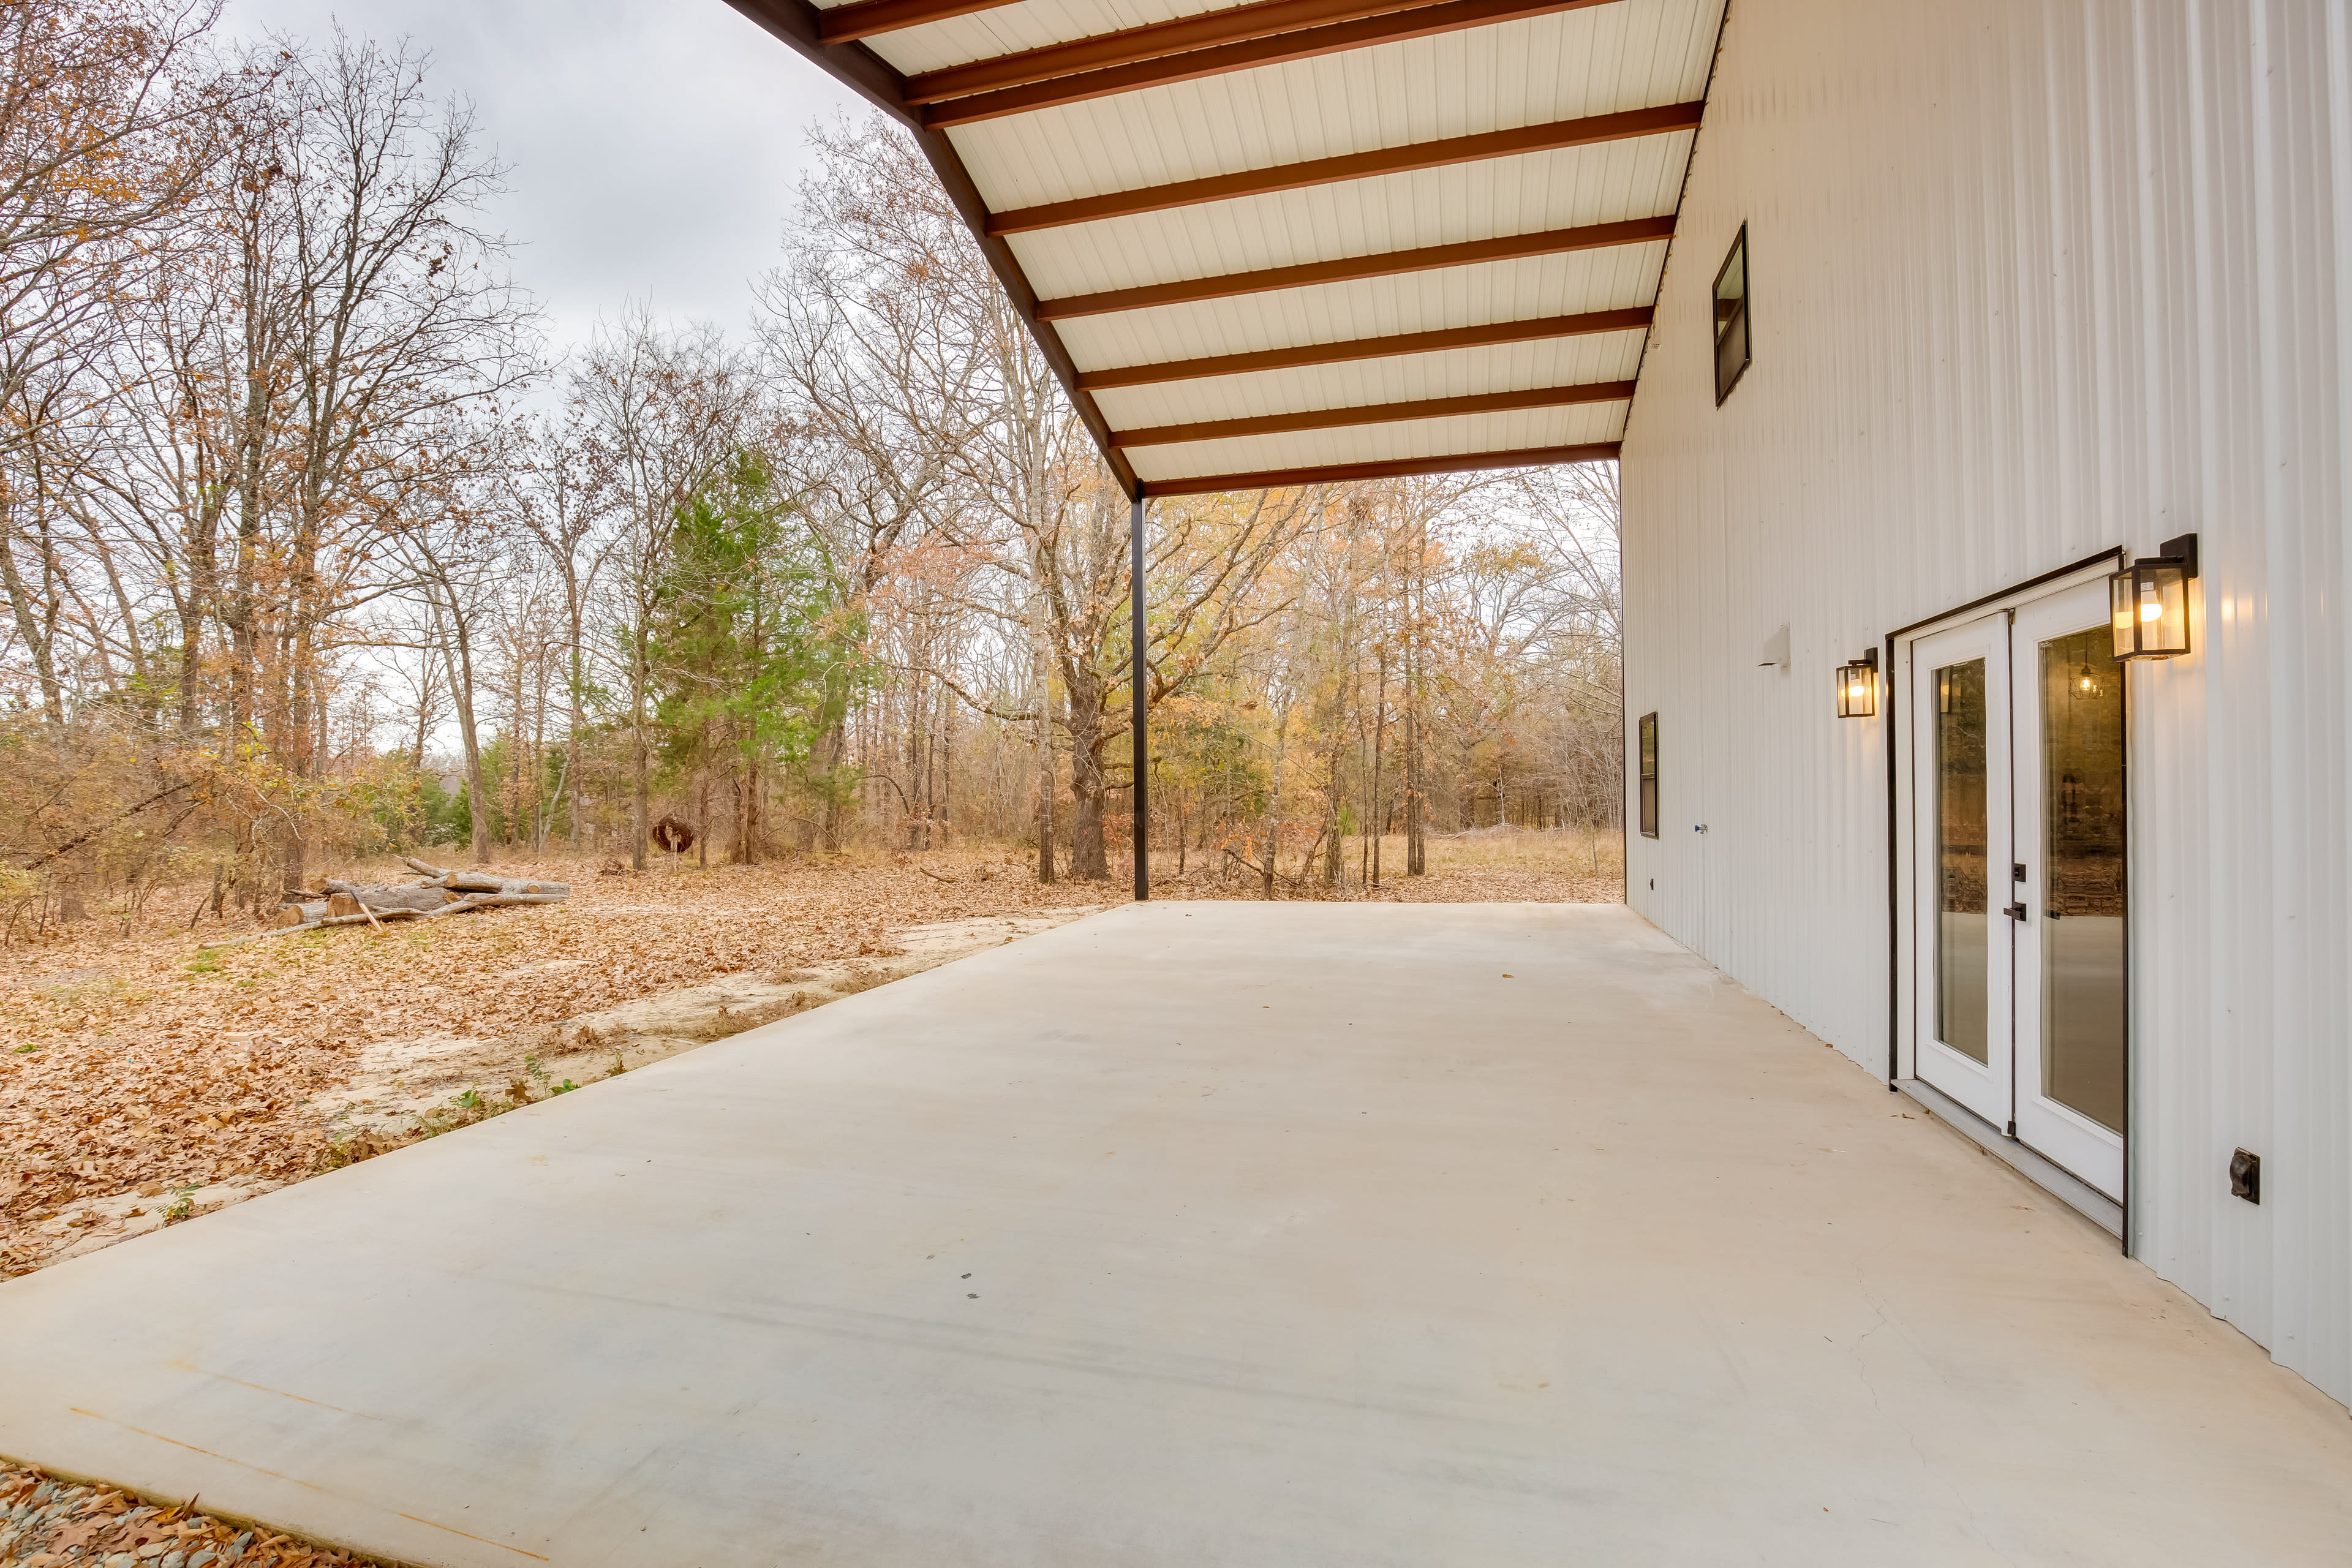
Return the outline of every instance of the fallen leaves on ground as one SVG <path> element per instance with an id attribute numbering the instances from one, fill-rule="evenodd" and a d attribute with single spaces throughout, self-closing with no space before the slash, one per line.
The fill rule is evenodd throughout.
<path id="1" fill-rule="evenodd" d="M 174 931 L 182 917 L 158 913 L 127 933 L 115 922 L 89 921 L 63 940 L 7 952 L 0 975 L 0 1275 L 28 1269 L 389 1148 L 395 1138 L 340 1146 L 320 1101 L 350 1079 L 370 1044 L 429 1037 L 496 1041 L 557 1038 L 565 1021 L 729 974 L 774 975 L 797 967 L 893 952 L 892 934 L 917 924 L 1106 904 L 1122 898 L 1119 883 L 1038 885 L 1024 858 L 997 850 L 800 860 L 751 868 L 687 867 L 608 876 L 580 861 L 499 862 L 499 875 L 570 881 L 574 891 L 564 903 L 475 912 L 430 922 L 306 931 L 218 949 L 199 946 L 247 928 Z M 1432 840 L 1430 875 L 1402 879 L 1402 839 L 1385 841 L 1383 888 L 1337 890 L 1338 897 L 1418 901 L 1618 901 L 1614 844 L 1525 834 L 1515 838 Z M 1189 875 L 1155 882 L 1161 898 L 1257 898 L 1258 878 L 1195 860 Z M 415 1133 L 466 1124 L 533 1089 L 520 1077 L 507 1101 L 456 1108 Z M 389 862 L 336 868 L 353 881 L 396 880 L 399 868 Z M 1333 896 L 1312 880 L 1279 888 L 1284 899 Z M 153 910 L 200 903 L 204 889 L 153 900 Z"/>
<path id="2" fill-rule="evenodd" d="M 144 1564 L 185 1568 L 324 1568 L 367 1561 L 269 1532 L 249 1531 L 178 1508 L 140 1503 L 118 1490 L 52 1479 L 37 1469 L 0 1466 L 0 1565 L 54 1568 L 68 1563 L 98 1563 L 124 1553 Z"/>
<path id="3" fill-rule="evenodd" d="M 10 952 L 0 996 L 0 1274 L 50 1261 L 95 1227 L 145 1229 L 203 1190 L 233 1179 L 254 1192 L 318 1170 L 330 1131 L 310 1103 L 345 1076 L 370 1040 L 423 1035 L 499 1037 L 729 973 L 775 970 L 888 951 L 890 931 L 912 923 L 1104 903 L 1108 894 L 1096 884 L 1042 886 L 1004 855 L 929 855 L 955 882 L 946 885 L 892 858 L 599 876 L 592 864 L 500 863 L 499 874 L 571 881 L 573 894 L 562 904 L 483 910 L 430 922 L 304 931 L 207 951 L 197 944 L 246 928 L 186 934 L 85 924 L 68 941 Z M 392 880 L 390 867 L 338 868 L 354 879 Z"/>

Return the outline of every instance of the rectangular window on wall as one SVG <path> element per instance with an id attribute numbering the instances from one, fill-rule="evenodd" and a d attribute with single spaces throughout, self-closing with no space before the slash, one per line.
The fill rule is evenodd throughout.
<path id="1" fill-rule="evenodd" d="M 1659 837 L 1658 767 L 1658 715 L 1654 711 L 1638 720 L 1639 832 L 1643 836 L 1654 838 Z"/>
<path id="2" fill-rule="evenodd" d="M 1744 224 L 1717 274 L 1713 293 L 1716 401 L 1719 407 L 1750 363 L 1751 339 L 1748 307 L 1749 283 L 1746 253 L 1746 231 Z"/>

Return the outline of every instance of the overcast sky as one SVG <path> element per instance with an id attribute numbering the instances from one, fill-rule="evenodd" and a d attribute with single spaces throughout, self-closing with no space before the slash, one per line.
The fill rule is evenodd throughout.
<path id="1" fill-rule="evenodd" d="M 863 105 L 719 0 L 230 0 L 227 30 L 247 37 L 272 28 L 323 42 L 339 20 L 347 32 L 388 41 L 405 36 L 433 53 L 432 86 L 472 99 L 487 139 L 513 170 L 493 223 L 515 241 L 518 277 L 546 306 L 555 344 L 568 347 L 630 300 L 647 300 L 657 314 L 740 328 L 750 311 L 749 279 L 771 266 L 805 151 L 801 128 L 842 108 L 863 113 Z"/>

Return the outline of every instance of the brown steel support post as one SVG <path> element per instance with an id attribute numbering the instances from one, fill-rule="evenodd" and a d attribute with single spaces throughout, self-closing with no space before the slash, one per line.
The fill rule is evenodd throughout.
<path id="1" fill-rule="evenodd" d="M 1138 901 L 1149 900 L 1148 727 L 1148 651 L 1144 531 L 1147 503 L 1139 497 L 1132 502 L 1130 524 L 1130 635 L 1132 763 L 1131 801 L 1133 819 L 1134 899 Z"/>

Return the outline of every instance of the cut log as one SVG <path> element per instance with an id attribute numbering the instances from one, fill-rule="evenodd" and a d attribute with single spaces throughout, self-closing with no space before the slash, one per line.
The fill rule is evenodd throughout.
<path id="1" fill-rule="evenodd" d="M 224 942 L 201 944 L 205 948 L 228 945 L 285 931 L 354 924 L 379 925 L 381 920 L 411 918 L 427 919 L 473 909 L 545 904 L 564 901 L 570 890 L 567 884 L 483 877 L 478 879 L 494 885 L 489 889 L 460 892 L 427 884 L 405 887 L 364 887 L 336 881 L 324 900 L 285 904 L 276 914 L 268 930 Z"/>
<path id="2" fill-rule="evenodd" d="M 382 885 L 358 885 L 339 881 L 327 883 L 330 894 L 349 900 L 353 907 L 338 912 L 357 913 L 362 906 L 380 911 L 394 909 L 404 909 L 422 911 L 438 908 L 448 899 L 441 889 L 420 884 L 398 886 Z"/>
<path id="3" fill-rule="evenodd" d="M 377 924 L 379 920 L 420 919 L 427 917 L 418 911 L 403 909 L 390 909 L 380 912 L 367 911 L 344 916 L 326 915 L 315 920 L 285 923 L 260 931 L 200 943 L 198 951 L 210 951 L 297 931 L 358 924 Z M 300 906 L 288 906 L 281 915 L 289 913 Z"/>
<path id="4" fill-rule="evenodd" d="M 560 898 L 569 894 L 569 884 L 528 879 L 506 879 L 481 872 L 460 871 L 451 873 L 442 881 L 442 886 L 460 892 L 517 895 L 543 894 Z"/>

